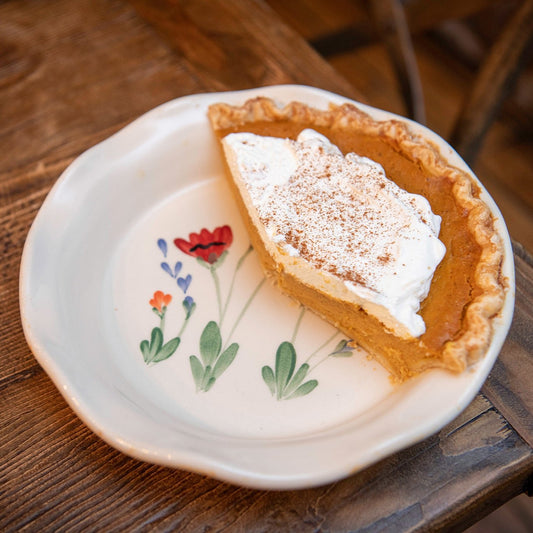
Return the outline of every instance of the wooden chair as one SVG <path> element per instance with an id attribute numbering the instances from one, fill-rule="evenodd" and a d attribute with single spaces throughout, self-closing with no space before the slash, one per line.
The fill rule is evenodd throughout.
<path id="1" fill-rule="evenodd" d="M 481 65 L 450 136 L 449 141 L 468 163 L 472 165 L 481 146 L 485 135 L 510 91 L 523 65 L 530 47 L 533 43 L 533 0 L 522 0 L 508 20 L 499 37 L 489 50 Z M 379 38 L 384 42 L 400 85 L 408 116 L 421 123 L 425 123 L 425 113 L 424 96 L 412 40 L 413 34 L 436 27 L 445 20 L 460 19 L 470 16 L 494 4 L 496 0 L 370 0 L 370 12 Z M 343 52 L 368 43 L 375 39 L 365 26 L 352 31 L 345 31 L 321 38 L 311 44 L 325 55 Z"/>
<path id="2" fill-rule="evenodd" d="M 523 65 L 529 48 L 533 42 L 533 0 L 524 0 L 516 9 L 505 25 L 498 39 L 492 46 L 482 64 L 453 129 L 449 141 L 469 164 L 473 163 L 480 148 L 485 135 L 510 91 Z M 409 116 L 422 123 L 426 121 L 422 86 L 418 70 L 408 20 L 438 23 L 440 18 L 448 18 L 464 16 L 470 10 L 487 6 L 487 1 L 468 2 L 453 0 L 371 0 L 372 12 L 378 30 L 387 47 L 388 52 L 396 71 Z"/>

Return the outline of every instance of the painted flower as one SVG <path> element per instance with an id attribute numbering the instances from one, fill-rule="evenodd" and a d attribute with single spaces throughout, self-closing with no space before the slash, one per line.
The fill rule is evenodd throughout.
<path id="1" fill-rule="evenodd" d="M 187 254 L 201 259 L 211 265 L 215 263 L 227 249 L 231 244 L 233 240 L 233 236 L 231 228 L 227 225 L 218 227 L 212 232 L 204 228 L 200 233 L 189 233 L 189 242 L 181 238 L 175 238 L 174 243 L 178 249 Z"/>
<path id="2" fill-rule="evenodd" d="M 169 294 L 165 294 L 159 290 L 154 293 L 153 298 L 148 302 L 152 307 L 161 313 L 162 312 L 162 308 L 168 306 L 172 300 L 172 296 Z"/>
<path id="3" fill-rule="evenodd" d="M 196 306 L 196 304 L 191 296 L 186 296 L 183 301 L 182 305 L 186 313 L 186 317 L 187 319 L 190 317 Z"/>

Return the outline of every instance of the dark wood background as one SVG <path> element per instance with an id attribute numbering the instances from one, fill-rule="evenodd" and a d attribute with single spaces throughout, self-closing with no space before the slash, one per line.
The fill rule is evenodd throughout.
<path id="1" fill-rule="evenodd" d="M 374 41 L 352 52 L 332 53 L 326 62 L 306 41 L 325 37 L 317 21 L 323 21 L 331 32 L 348 22 L 354 11 L 346 0 L 315 1 L 312 8 L 301 2 L 223 0 L 51 0 L 11 1 L 0 3 L 0 305 L 0 531 L 152 530 L 157 531 L 341 531 L 422 530 L 441 528 L 461 530 L 527 488 L 533 468 L 533 401 L 530 384 L 533 348 L 531 332 L 533 259 L 520 245 L 516 245 L 517 305 L 512 330 L 500 357 L 483 390 L 459 418 L 436 435 L 349 478 L 324 487 L 291 492 L 259 491 L 237 487 L 195 474 L 145 464 L 125 456 L 106 445 L 75 416 L 31 354 L 22 334 L 18 305 L 18 269 L 26 233 L 52 184 L 75 157 L 155 105 L 191 93 L 286 83 L 314 85 L 385 108 L 403 112 L 387 61 Z M 487 139 L 486 158 L 501 150 L 492 162 L 481 156 L 475 169 L 494 195 L 505 190 L 500 202 L 514 237 L 531 247 L 531 231 L 522 229 L 531 212 L 531 156 L 509 131 L 516 132 L 504 113 Z M 430 126 L 442 133 L 452 105 L 443 95 L 454 94 L 455 102 L 469 81 L 464 71 L 422 40 L 426 78 L 434 78 L 444 92 L 435 91 Z M 457 69 L 462 86 L 454 88 L 450 77 Z"/>
<path id="2" fill-rule="evenodd" d="M 498 40 L 507 21 L 521 4 L 521 0 L 436 0 L 405 0 L 407 19 L 413 35 L 413 42 L 425 99 L 427 125 L 447 140 L 476 79 L 479 69 Z M 369 0 L 267 0 L 269 5 L 293 28 L 324 54 L 330 64 L 350 82 L 374 106 L 403 115 L 407 112 L 391 60 L 386 48 L 374 29 L 375 24 L 370 15 Z M 518 78 L 507 95 L 504 103 L 486 137 L 473 167 L 500 207 L 513 237 L 522 243 L 528 250 L 533 251 L 533 50 L 529 49 Z"/>

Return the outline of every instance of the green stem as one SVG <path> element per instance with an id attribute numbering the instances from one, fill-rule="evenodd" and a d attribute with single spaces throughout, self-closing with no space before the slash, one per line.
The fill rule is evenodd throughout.
<path id="1" fill-rule="evenodd" d="M 315 364 L 309 368 L 308 374 L 309 374 L 321 364 L 328 359 L 331 354 L 328 354 L 320 360 Z"/>
<path id="2" fill-rule="evenodd" d="M 219 324 L 221 323 L 222 317 L 222 304 L 221 297 L 220 284 L 218 276 L 216 272 L 216 268 L 213 268 L 211 265 L 210 270 L 214 280 L 216 291 L 218 308 L 219 312 Z"/>
<path id="3" fill-rule="evenodd" d="M 302 306 L 301 305 L 301 310 L 296 323 L 291 340 L 291 344 L 294 344 L 300 325 L 306 310 L 306 308 Z"/>
<path id="4" fill-rule="evenodd" d="M 256 287 L 248 299 L 246 303 L 241 311 L 238 316 L 228 336 L 228 339 L 222 351 L 224 351 L 232 337 L 233 334 L 242 318 L 258 292 L 266 280 L 266 278 L 263 278 Z"/>
<path id="5" fill-rule="evenodd" d="M 338 336 L 341 333 L 337 330 L 333 335 L 326 340 L 323 344 L 312 353 L 309 355 L 305 362 L 306 363 L 308 363 L 312 357 L 316 355 L 318 353 Z M 328 355 L 326 358 L 330 355 L 328 353 Z M 316 366 L 312 368 L 314 368 L 317 366 L 315 365 Z"/>
<path id="6" fill-rule="evenodd" d="M 162 333 L 164 332 L 165 320 L 165 311 L 163 311 L 160 315 L 160 328 Z"/>
<path id="7" fill-rule="evenodd" d="M 232 295 L 237 273 L 240 269 L 246 258 L 249 255 L 253 249 L 251 244 L 238 261 L 236 265 L 231 283 L 229 290 L 220 319 L 220 327 L 221 327 Z"/>
<path id="8" fill-rule="evenodd" d="M 177 336 L 177 337 L 181 339 L 181 337 L 188 323 L 190 317 L 188 317 L 186 316 L 181 327 Z"/>

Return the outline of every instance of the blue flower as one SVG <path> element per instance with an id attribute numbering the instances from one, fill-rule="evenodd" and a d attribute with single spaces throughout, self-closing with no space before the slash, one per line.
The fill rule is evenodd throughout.
<path id="1" fill-rule="evenodd" d="M 186 296 L 183 301 L 182 304 L 184 309 L 186 313 L 186 320 L 188 320 L 192 314 L 196 306 L 196 304 L 191 296 Z"/>

